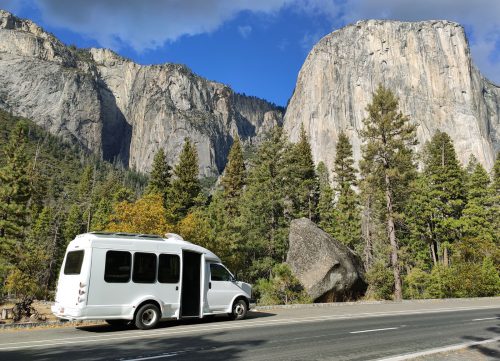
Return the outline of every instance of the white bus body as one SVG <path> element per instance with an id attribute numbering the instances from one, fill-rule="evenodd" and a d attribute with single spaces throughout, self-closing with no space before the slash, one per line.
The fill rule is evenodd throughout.
<path id="1" fill-rule="evenodd" d="M 131 322 L 141 329 L 153 328 L 160 319 L 177 319 L 189 317 L 201 318 L 208 315 L 229 314 L 238 319 L 245 317 L 251 298 L 251 285 L 236 281 L 233 276 L 222 264 L 220 259 L 209 250 L 185 241 L 179 235 L 169 234 L 164 238 L 148 235 L 116 233 L 92 232 L 79 235 L 68 245 L 58 280 L 56 296 L 52 311 L 58 318 L 72 320 L 106 320 L 109 324 Z"/>

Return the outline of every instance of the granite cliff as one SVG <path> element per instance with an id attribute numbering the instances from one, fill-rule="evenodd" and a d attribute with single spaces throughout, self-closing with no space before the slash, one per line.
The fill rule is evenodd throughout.
<path id="1" fill-rule="evenodd" d="M 447 132 L 453 140 L 460 160 L 466 163 L 472 154 L 488 169 L 492 167 L 496 152 L 500 151 L 500 88 L 482 76 L 472 62 L 468 44 L 463 28 L 456 23 L 445 21 L 405 22 L 368 20 L 349 25 L 326 36 L 317 43 L 309 54 L 299 73 L 294 93 L 287 108 L 284 125 L 292 141 L 297 140 L 302 123 L 310 137 L 315 162 L 323 161 L 332 170 L 338 133 L 344 129 L 353 143 L 355 159 L 359 159 L 361 142 L 357 131 L 362 128 L 362 121 L 367 115 L 365 108 L 371 101 L 373 92 L 380 83 L 394 91 L 399 98 L 401 111 L 419 124 L 417 135 L 421 147 L 438 129 Z"/>
<path id="2" fill-rule="evenodd" d="M 226 85 L 199 77 L 183 65 L 169 64 L 145 66 L 137 64 L 105 49 L 79 49 L 65 45 L 31 21 L 20 19 L 5 11 L 0 12 L 0 107 L 18 115 L 29 118 L 52 133 L 77 143 L 108 160 L 118 159 L 127 165 L 141 171 L 149 171 L 155 152 L 160 148 L 164 148 L 170 162 L 175 163 L 185 137 L 190 137 L 196 144 L 200 158 L 200 173 L 207 176 L 220 174 L 224 167 L 229 149 L 236 133 L 246 142 L 255 142 L 269 129 L 282 123 L 282 110 L 264 100 L 235 93 Z"/>

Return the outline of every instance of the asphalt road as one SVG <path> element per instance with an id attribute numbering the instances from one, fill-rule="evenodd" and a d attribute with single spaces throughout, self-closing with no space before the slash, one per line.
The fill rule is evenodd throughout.
<path id="1" fill-rule="evenodd" d="M 500 298 L 464 301 L 437 301 L 354 305 L 270 310 L 251 313 L 248 319 L 241 321 L 230 321 L 222 316 L 210 321 L 197 321 L 165 322 L 157 329 L 149 331 L 118 329 L 103 325 L 86 327 L 31 330 L 13 330 L 0 332 L 0 360 L 135 360 L 371 360 L 417 352 L 457 344 L 494 339 L 496 341 L 475 346 L 474 351 L 491 359 L 500 358 L 496 347 L 500 341 Z"/>

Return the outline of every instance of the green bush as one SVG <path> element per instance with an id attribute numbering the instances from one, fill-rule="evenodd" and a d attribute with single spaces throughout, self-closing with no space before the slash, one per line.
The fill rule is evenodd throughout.
<path id="1" fill-rule="evenodd" d="M 258 303 L 262 305 L 288 304 L 299 303 L 312 303 L 311 299 L 304 290 L 303 287 L 297 279 L 292 273 L 288 265 L 283 263 L 274 266 L 272 270 L 270 279 L 259 279 L 256 284 L 255 291 L 258 296 Z"/>
<path id="2" fill-rule="evenodd" d="M 425 272 L 420 267 L 415 267 L 407 274 L 404 280 L 403 285 L 403 290 L 404 298 L 413 299 L 419 299 L 426 298 L 427 294 L 427 289 L 429 285 L 430 277 L 429 273 Z"/>
<path id="3" fill-rule="evenodd" d="M 393 294 L 394 290 L 394 277 L 391 268 L 387 266 L 384 262 L 376 262 L 373 266 L 366 274 L 367 281 L 369 285 L 367 293 L 368 298 L 372 298 L 385 300 L 392 299 Z"/>

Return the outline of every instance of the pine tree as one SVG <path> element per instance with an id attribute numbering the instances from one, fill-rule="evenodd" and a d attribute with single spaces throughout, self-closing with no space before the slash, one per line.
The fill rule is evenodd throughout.
<path id="1" fill-rule="evenodd" d="M 187 137 L 180 155 L 179 160 L 173 171 L 174 178 L 171 182 L 168 194 L 169 200 L 168 208 L 173 221 L 177 222 L 186 216 L 191 208 L 195 206 L 201 191 L 201 187 L 198 175 L 199 174 L 198 155 L 196 148 Z"/>
<path id="2" fill-rule="evenodd" d="M 361 165 L 361 170 L 374 188 L 382 188 L 384 192 L 386 209 L 383 215 L 387 228 L 387 235 L 391 248 L 391 262 L 394 278 L 394 298 L 399 301 L 402 297 L 402 286 L 398 253 L 399 245 L 396 227 L 396 221 L 404 199 L 403 194 L 415 172 L 415 166 L 413 162 L 413 153 L 409 146 L 416 144 L 415 132 L 416 126 L 409 123 L 409 118 L 398 112 L 398 100 L 392 92 L 380 85 L 374 95 L 372 102 L 367 108 L 369 115 L 363 122 L 364 127 L 360 134 L 365 143 L 362 148 L 363 158 Z"/>
<path id="3" fill-rule="evenodd" d="M 148 185 L 145 191 L 145 194 L 160 194 L 164 201 L 166 207 L 168 203 L 167 197 L 168 191 L 170 184 L 170 166 L 168 165 L 165 153 L 163 149 L 159 149 L 156 153 L 154 157 Z"/>
<path id="4" fill-rule="evenodd" d="M 320 162 L 317 167 L 316 172 L 318 177 L 319 183 L 319 195 L 318 206 L 319 226 L 326 232 L 333 236 L 334 236 L 335 222 L 334 208 L 333 197 L 333 190 L 330 185 L 328 170 L 324 162 Z"/>
<path id="5" fill-rule="evenodd" d="M 415 215 L 410 223 L 413 227 L 415 236 L 425 236 L 425 242 L 429 244 L 431 257 L 434 264 L 440 262 L 446 266 L 449 264 L 448 248 L 459 238 L 459 230 L 457 221 L 460 217 L 465 202 L 464 173 L 460 165 L 451 139 L 446 133 L 438 131 L 424 147 L 423 156 L 424 169 L 422 178 L 419 184 L 420 188 L 413 196 L 418 198 L 411 201 L 413 209 L 407 213 Z"/>
<path id="6" fill-rule="evenodd" d="M 461 237 L 457 242 L 456 248 L 459 254 L 460 261 L 481 263 L 485 257 L 494 257 L 498 250 L 494 243 L 495 231 L 493 227 L 494 218 L 492 204 L 492 199 L 489 186 L 490 182 L 490 178 L 481 164 L 477 163 L 473 172 L 469 175 L 467 185 L 467 203 L 462 213 L 459 223 L 460 233 Z"/>
<path id="7" fill-rule="evenodd" d="M 38 216 L 32 228 L 28 238 L 27 246 L 27 251 L 33 254 L 37 254 L 40 259 L 36 265 L 28 265 L 28 270 L 24 270 L 24 273 L 36 279 L 46 296 L 49 290 L 53 285 L 56 279 L 56 273 L 64 251 L 62 248 L 62 238 L 60 220 L 56 211 L 48 207 L 44 207 Z"/>
<path id="8" fill-rule="evenodd" d="M 268 276 L 270 271 L 274 264 L 284 261 L 287 247 L 287 228 L 289 219 L 285 214 L 285 197 L 288 192 L 285 162 L 285 155 L 288 147 L 282 129 L 278 127 L 272 131 L 269 139 L 261 144 L 249 172 L 247 186 L 243 195 L 241 205 L 241 212 L 242 232 L 246 265 L 244 266 L 248 279 L 253 281 L 259 278 Z"/>
<path id="9" fill-rule="evenodd" d="M 497 153 L 496 160 L 494 164 L 492 178 L 492 182 L 490 187 L 492 200 L 491 215 L 493 217 L 492 222 L 492 226 L 495 231 L 494 236 L 495 241 L 497 248 L 500 248 L 500 152 Z"/>
<path id="10" fill-rule="evenodd" d="M 26 155 L 26 141 L 25 130 L 20 126 L 16 126 L 10 135 L 8 143 L 4 150 L 3 159 L 4 166 L 0 170 L 0 250 L 5 254 L 15 258 L 15 245 L 22 240 L 27 221 L 28 213 L 27 205 L 30 195 L 29 164 Z"/>
<path id="11" fill-rule="evenodd" d="M 340 190 L 351 187 L 356 185 L 356 170 L 354 167 L 354 163 L 352 146 L 345 132 L 341 131 L 338 140 L 336 148 L 336 155 L 334 165 L 334 180 L 337 186 L 337 189 Z"/>
<path id="12" fill-rule="evenodd" d="M 287 175 L 290 183 L 291 192 L 288 195 L 292 203 L 291 212 L 294 218 L 306 217 L 314 221 L 317 221 L 317 208 L 319 189 L 319 182 L 316 175 L 314 162 L 313 162 L 311 149 L 307 134 L 302 123 L 299 137 L 299 141 L 290 148 L 285 158 Z"/>
<path id="13" fill-rule="evenodd" d="M 64 223 L 63 230 L 63 237 L 65 241 L 65 244 L 67 244 L 76 237 L 76 235 L 83 233 L 83 221 L 80 209 L 77 205 L 73 204 L 71 207 Z"/>
<path id="14" fill-rule="evenodd" d="M 239 206 L 240 200 L 246 181 L 246 170 L 243 157 L 243 153 L 240 138 L 236 135 L 234 142 L 230 150 L 225 170 L 221 180 L 221 184 L 223 188 L 223 196 L 226 210 L 229 217 L 235 217 L 239 216 Z"/>
<path id="15" fill-rule="evenodd" d="M 361 220 L 360 213 L 359 198 L 353 188 L 356 184 L 356 171 L 354 167 L 354 163 L 352 147 L 346 134 L 342 131 L 339 135 L 339 139 L 337 144 L 336 155 L 334 166 L 334 180 L 336 183 L 336 190 L 338 194 L 337 202 L 335 206 L 335 226 L 334 237 L 344 244 L 359 251 L 361 246 Z"/>

